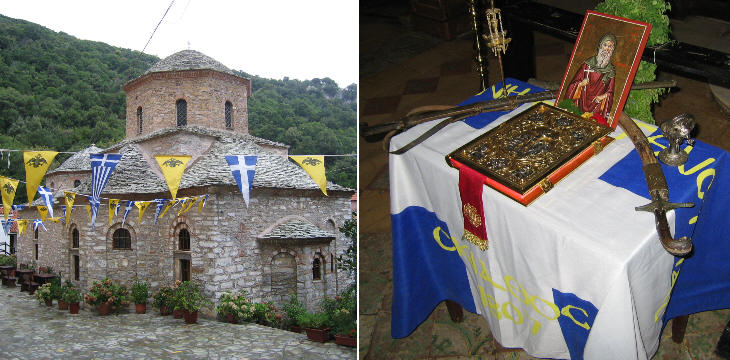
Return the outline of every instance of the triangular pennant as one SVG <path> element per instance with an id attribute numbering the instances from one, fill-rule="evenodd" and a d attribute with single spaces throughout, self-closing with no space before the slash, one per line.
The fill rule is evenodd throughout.
<path id="1" fill-rule="evenodd" d="M 91 207 L 90 205 L 85 205 L 85 207 L 87 211 L 89 218 L 90 223 L 92 222 L 92 218 Z"/>
<path id="2" fill-rule="evenodd" d="M 42 220 L 38 219 L 35 219 L 33 222 L 33 230 L 35 231 L 37 230 L 39 226 L 43 228 L 44 231 L 48 231 L 44 224 L 43 224 Z"/>
<path id="3" fill-rule="evenodd" d="M 43 200 L 48 213 L 50 217 L 54 217 L 53 208 L 53 193 L 47 188 L 42 186 L 38 186 L 38 192 Z M 42 216 L 42 220 L 45 220 L 45 216 Z"/>
<path id="4" fill-rule="evenodd" d="M 198 199 L 199 198 L 195 197 L 193 198 L 189 198 L 186 204 L 182 206 L 181 210 L 178 212 L 178 216 L 182 214 L 187 212 L 194 206 Z"/>
<path id="5" fill-rule="evenodd" d="M 91 167 L 92 171 L 92 196 L 90 199 L 90 203 L 92 205 L 92 229 L 93 229 L 100 202 L 100 195 L 107 183 L 111 174 L 122 158 L 122 154 L 103 154 L 90 154 Z"/>
<path id="6" fill-rule="evenodd" d="M 109 199 L 108 208 L 108 225 L 110 225 L 113 218 L 117 213 L 119 205 L 120 200 L 118 199 Z"/>
<path id="7" fill-rule="evenodd" d="M 33 202 L 37 189 L 42 179 L 55 157 L 58 153 L 54 151 L 24 151 L 23 157 L 24 159 L 26 175 L 26 187 L 28 198 L 28 202 L 29 204 Z"/>
<path id="8" fill-rule="evenodd" d="M 200 214 L 202 210 L 202 209 L 207 201 L 209 195 L 204 195 L 206 196 L 201 196 L 199 201 L 198 210 L 198 214 Z"/>
<path id="9" fill-rule="evenodd" d="M 4 211 L 5 220 L 7 221 L 8 217 L 13 206 L 12 203 L 14 199 L 17 187 L 19 181 L 17 180 L 0 176 L 0 191 L 2 194 L 2 199 Z"/>
<path id="10" fill-rule="evenodd" d="M 95 222 L 98 212 L 100 205 L 100 201 L 92 196 L 88 196 L 89 206 L 90 216 L 91 220 L 91 229 L 94 230 L 95 228 Z"/>
<path id="11" fill-rule="evenodd" d="M 123 216 L 122 227 L 124 226 L 127 217 L 132 208 L 132 207 L 135 203 L 136 202 L 129 200 L 131 201 L 127 201 L 127 206 L 126 204 L 125 210 Z"/>
<path id="12" fill-rule="evenodd" d="M 72 192 L 70 192 L 64 191 L 64 198 L 66 206 L 66 209 L 68 209 L 65 213 L 66 225 L 68 226 L 70 223 L 70 219 L 71 213 L 73 209 L 73 205 L 75 201 L 75 198 L 76 194 Z"/>
<path id="13" fill-rule="evenodd" d="M 154 201 L 156 204 L 155 216 L 154 217 L 153 224 L 156 224 L 159 217 L 164 206 L 168 201 L 167 199 L 155 199 Z"/>
<path id="14" fill-rule="evenodd" d="M 141 222 L 142 217 L 144 213 L 148 207 L 152 202 L 150 201 L 138 201 L 133 204 L 138 208 L 139 212 L 138 224 L 142 223 Z"/>
<path id="15" fill-rule="evenodd" d="M 0 222 L 2 222 L 3 229 L 5 233 L 5 234 L 9 236 L 11 227 L 12 227 L 12 223 L 16 221 L 15 220 L 11 218 L 6 221 L 0 220 Z"/>
<path id="16" fill-rule="evenodd" d="M 174 206 L 174 205 L 178 203 L 175 201 L 169 201 L 162 211 L 159 217 L 164 217 L 164 216 L 168 210 Z"/>
<path id="17" fill-rule="evenodd" d="M 48 220 L 53 222 L 56 223 L 61 223 L 59 222 L 63 221 L 61 217 L 49 217 Z"/>
<path id="18" fill-rule="evenodd" d="M 303 155 L 299 156 L 289 156 L 293 160 L 307 172 L 312 179 L 320 188 L 324 195 L 327 195 L 326 188 L 327 184 L 325 172 L 324 159 L 323 155 L 310 156 L 308 155 Z"/>
<path id="19" fill-rule="evenodd" d="M 27 226 L 28 222 L 27 218 L 22 220 L 17 220 L 18 230 L 18 234 L 19 236 L 23 234 Z"/>
<path id="20" fill-rule="evenodd" d="M 235 155 L 231 155 L 227 156 L 224 156 L 231 170 L 233 176 L 243 196 L 246 206 L 249 206 L 249 200 L 250 192 L 252 188 L 257 160 L 257 156 Z"/>
<path id="21" fill-rule="evenodd" d="M 37 206 L 37 210 L 39 213 L 41 217 L 41 221 L 45 221 L 46 217 L 47 218 L 49 211 L 49 209 L 45 206 Z"/>
<path id="22" fill-rule="evenodd" d="M 178 199 L 178 203 L 180 203 L 181 204 L 180 209 L 177 214 L 179 216 L 184 212 L 187 207 L 188 203 L 190 200 L 190 198 L 186 197 L 187 198 Z M 176 204 L 177 206 L 177 203 Z"/>
<path id="23" fill-rule="evenodd" d="M 187 164 L 191 157 L 186 155 L 155 155 L 156 160 L 164 176 L 173 199 L 176 199 L 176 195 L 184 172 Z"/>

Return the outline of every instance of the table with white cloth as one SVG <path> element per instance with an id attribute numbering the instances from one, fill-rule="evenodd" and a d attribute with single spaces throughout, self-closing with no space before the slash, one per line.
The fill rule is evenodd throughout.
<path id="1" fill-rule="evenodd" d="M 692 272 L 702 272 L 704 264 L 693 264 L 697 269 L 683 270 L 693 259 L 674 258 L 659 243 L 653 212 L 637 212 L 633 208 L 649 203 L 645 180 L 632 143 L 620 129 L 609 135 L 616 139 L 599 153 L 580 166 L 527 207 L 485 185 L 482 196 L 489 247 L 485 252 L 462 238 L 464 232 L 458 183 L 459 171 L 446 164 L 444 156 L 531 106 L 524 104 L 512 112 L 493 113 L 451 124 L 404 154 L 390 156 L 391 213 L 393 228 L 393 258 L 394 292 L 392 312 L 392 336 L 407 337 L 442 300 L 452 300 L 485 318 L 496 341 L 507 348 L 521 348 L 535 357 L 585 359 L 647 359 L 656 352 L 670 303 L 683 291 L 690 308 L 679 310 L 671 317 L 728 306 L 728 299 L 712 300 L 698 298 L 730 293 L 727 280 L 703 279 L 718 286 L 708 290 L 680 290 L 678 280 L 695 276 Z M 671 233 L 686 232 L 695 239 L 696 257 L 718 256 L 704 247 L 710 242 L 724 239 L 699 239 L 697 231 L 714 234 L 715 222 L 728 220 L 725 201 L 708 201 L 713 197 L 726 196 L 728 186 L 717 186 L 728 182 L 725 151 L 700 143 L 688 149 L 690 161 L 680 168 L 663 166 L 669 184 L 670 202 L 690 201 L 696 204 L 694 208 L 667 212 Z M 418 125 L 391 139 L 391 150 L 402 147 L 435 125 L 435 121 Z M 653 125 L 638 123 L 656 149 L 667 143 Z M 542 90 L 510 78 L 506 83 L 511 95 Z M 470 101 L 484 100 L 499 94 L 493 87 Z"/>

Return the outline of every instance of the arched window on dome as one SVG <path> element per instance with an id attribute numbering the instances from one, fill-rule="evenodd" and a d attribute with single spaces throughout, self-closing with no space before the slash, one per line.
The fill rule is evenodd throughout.
<path id="1" fill-rule="evenodd" d="M 142 108 L 140 105 L 137 110 L 138 128 L 138 134 L 142 134 L 143 128 Z"/>
<path id="2" fill-rule="evenodd" d="M 184 99 L 180 99 L 176 101 L 177 119 L 177 125 L 178 127 L 187 125 L 187 104 L 185 100 Z"/>
<path id="3" fill-rule="evenodd" d="M 233 126 L 232 121 L 232 114 L 233 110 L 232 108 L 232 104 L 230 101 L 226 101 L 225 104 L 225 125 L 226 129 L 232 129 Z"/>

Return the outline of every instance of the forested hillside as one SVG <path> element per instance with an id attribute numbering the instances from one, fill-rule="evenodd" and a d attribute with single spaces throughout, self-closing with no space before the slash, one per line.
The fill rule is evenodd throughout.
<path id="1" fill-rule="evenodd" d="M 102 148 L 124 139 L 125 95 L 121 88 L 124 83 L 141 75 L 159 59 L 139 52 L 115 47 L 99 42 L 81 40 L 62 32 L 58 33 L 36 24 L 0 15 L 0 149 L 49 149 L 57 151 L 75 151 L 86 147 L 93 143 Z M 295 80 L 270 80 L 238 72 L 243 76 L 251 78 L 253 91 L 249 104 L 250 132 L 254 135 L 291 145 L 290 154 L 342 154 L 356 152 L 356 84 L 341 90 L 331 79 Z M 328 179 L 348 187 L 355 187 L 356 159 L 342 157 L 327 159 Z M 21 152 L 12 152 L 8 169 L 6 151 L 0 159 L 0 174 L 21 180 L 25 179 Z M 18 200 L 25 200 L 25 190 L 22 184 L 17 193 Z M 59 154 L 54 166 L 68 158 L 68 154 Z"/>

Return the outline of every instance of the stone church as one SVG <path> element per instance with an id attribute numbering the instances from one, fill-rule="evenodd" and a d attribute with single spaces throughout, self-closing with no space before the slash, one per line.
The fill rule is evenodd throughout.
<path id="1" fill-rule="evenodd" d="M 337 258 L 348 247 L 348 241 L 337 229 L 352 216 L 350 202 L 354 190 L 328 182 L 326 197 L 303 169 L 288 159 L 288 145 L 249 135 L 247 100 L 251 94 L 251 81 L 236 75 L 221 63 L 197 51 L 184 50 L 159 61 L 142 75 L 122 86 L 127 96 L 126 139 L 106 149 L 91 146 L 77 153 L 46 175 L 45 185 L 55 190 L 54 216 L 62 216 L 63 190 L 78 193 L 68 227 L 61 223 L 44 222 L 48 231 L 30 229 L 17 239 L 18 263 L 48 266 L 85 290 L 94 281 L 108 277 L 130 286 L 135 277 L 149 281 L 154 291 L 177 280 L 192 280 L 200 284 L 206 297 L 215 305 L 221 294 L 228 291 L 245 290 L 254 301 L 272 301 L 279 306 L 294 292 L 311 309 L 316 308 L 324 296 L 333 297 L 353 282 L 337 265 Z M 136 206 L 122 225 L 124 206 L 109 224 L 107 199 L 143 201 L 172 197 L 154 156 L 158 154 L 192 156 L 183 175 L 177 197 L 210 195 L 199 214 L 197 206 L 181 215 L 175 207 L 154 223 L 154 204 L 147 210 L 139 223 Z M 123 153 L 104 190 L 94 230 L 90 227 L 86 196 L 91 194 L 91 170 L 89 153 Z M 258 159 L 248 208 L 225 160 L 224 155 L 257 154 Z M 20 211 L 20 218 L 33 219 L 40 217 L 34 206 Z"/>

